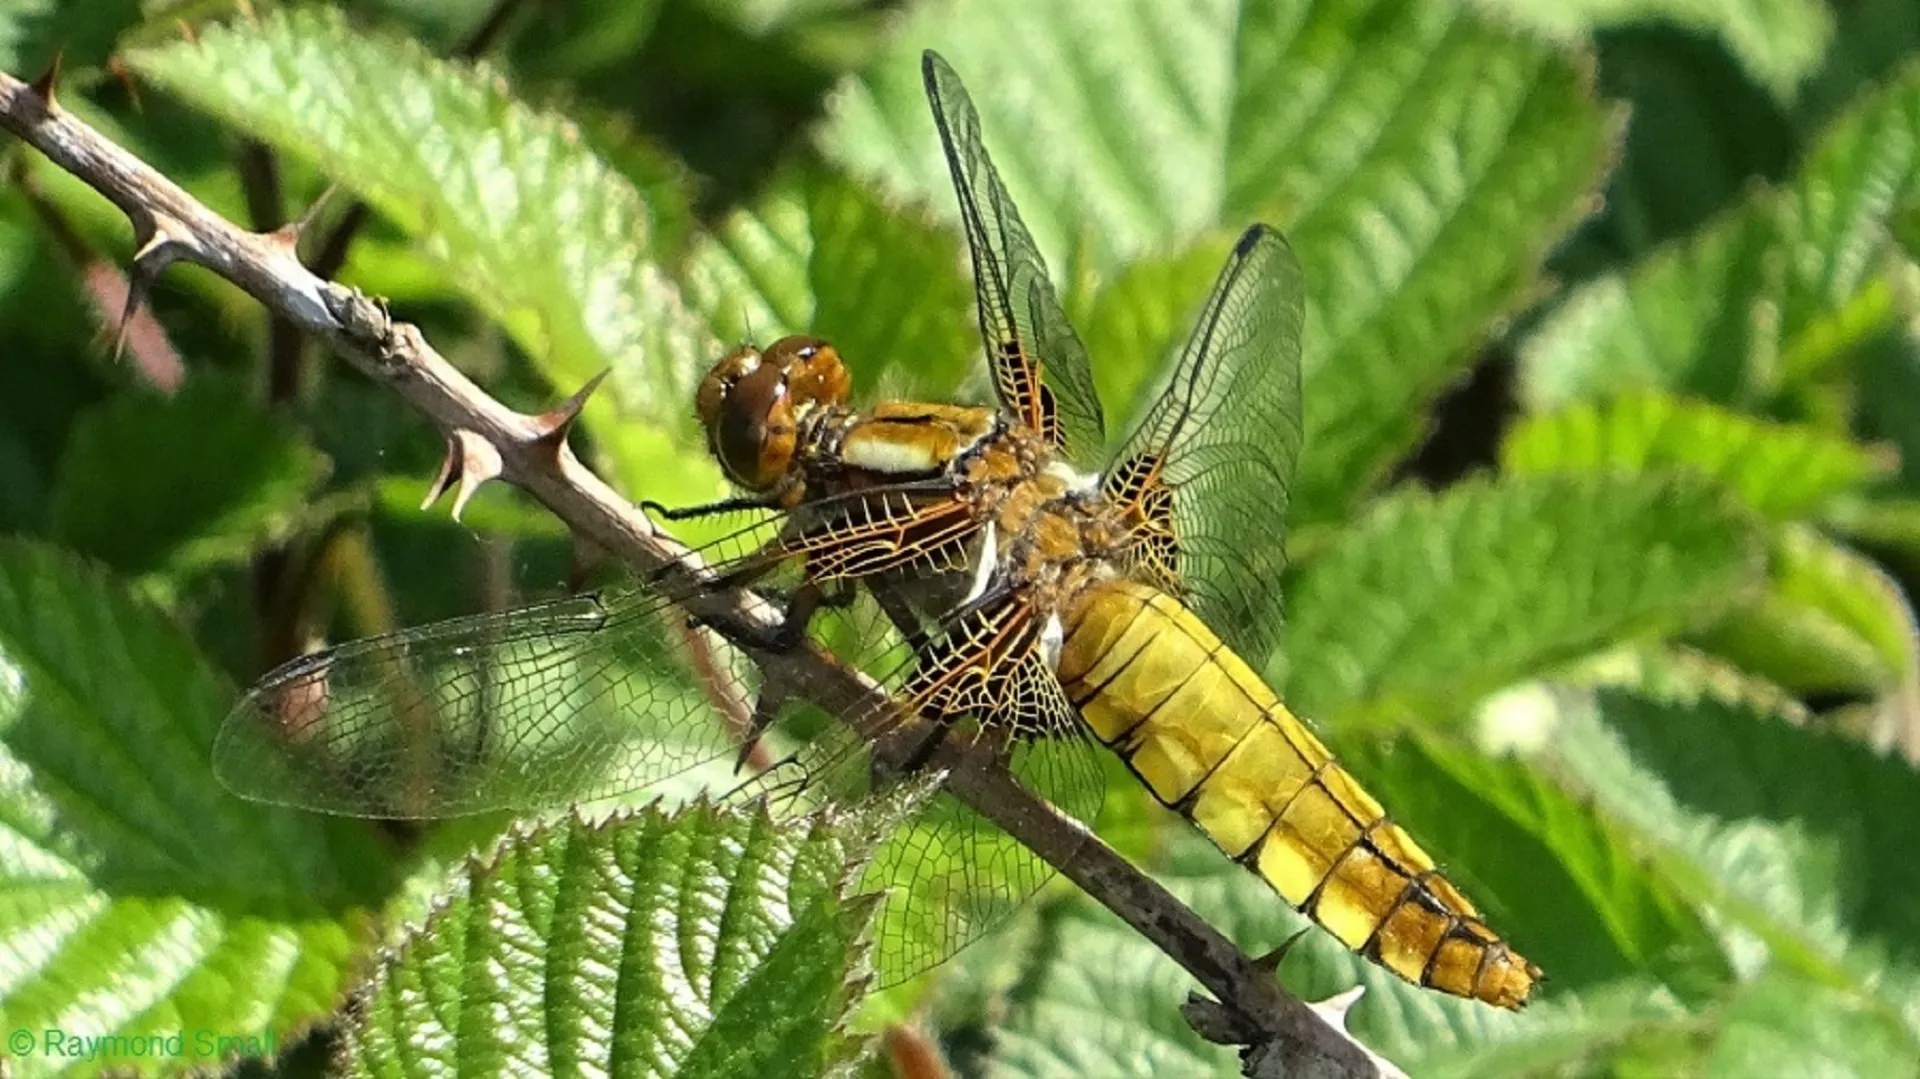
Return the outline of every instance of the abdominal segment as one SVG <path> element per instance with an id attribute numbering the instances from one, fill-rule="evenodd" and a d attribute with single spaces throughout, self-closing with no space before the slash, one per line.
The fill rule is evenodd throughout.
<path id="1" fill-rule="evenodd" d="M 1119 754 L 1161 802 L 1188 818 L 1224 850 L 1348 946 L 1413 983 L 1509 1008 L 1523 1004 L 1540 972 L 1485 926 L 1473 905 L 1437 872 L 1433 862 L 1237 655 L 1179 601 L 1143 583 L 1119 581 L 1094 585 L 1078 598 L 1069 613 L 1057 674 L 1095 736 Z"/>

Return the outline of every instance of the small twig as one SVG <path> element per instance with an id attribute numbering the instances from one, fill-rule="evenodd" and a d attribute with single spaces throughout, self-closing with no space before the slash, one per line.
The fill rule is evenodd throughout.
<path id="1" fill-rule="evenodd" d="M 492 399 L 436 352 L 415 326 L 392 320 L 382 303 L 314 276 L 280 237 L 244 232 L 208 209 L 135 157 L 52 104 L 48 94 L 0 72 L 0 124 L 103 194 L 129 216 L 140 242 L 136 281 L 176 259 L 210 268 L 344 355 L 432 419 L 452 442 L 446 486 L 496 474 L 528 491 L 585 540 L 642 573 L 706 574 L 683 545 L 656 530 L 644 515 L 585 467 L 568 447 L 565 434 L 578 412 L 579 397 L 540 417 L 520 414 Z M 1073 820 L 1020 785 L 984 747 L 947 738 L 931 762 L 949 771 L 948 790 L 1069 877 L 1184 967 L 1236 1017 L 1246 1054 L 1283 1058 L 1292 1075 L 1360 1077 L 1378 1074 L 1360 1047 L 1280 988 L 1271 970 L 1250 958 L 1162 887 Z M 840 718 L 871 742 L 880 764 L 900 769 L 925 736 L 919 720 L 891 708 L 885 689 L 816 647 L 751 653 L 772 682 L 815 702 L 843 702 Z M 684 607 L 705 621 L 772 625 L 773 612 L 749 592 L 693 589 Z"/>
<path id="2" fill-rule="evenodd" d="M 720 712 L 729 735 L 745 749 L 740 765 L 749 773 L 761 773 L 771 768 L 775 760 L 754 728 L 752 703 L 740 694 L 734 680 L 721 670 L 707 630 L 683 625 L 679 630 L 687 647 L 694 673 L 712 705 Z"/>
<path id="3" fill-rule="evenodd" d="M 293 559 L 292 540 L 282 538 L 255 553 L 251 564 L 255 615 L 260 627 L 262 669 L 269 669 L 297 655 L 296 626 L 305 606 L 304 593 L 285 594 Z M 236 166 L 252 229 L 264 233 L 279 229 L 285 222 L 285 207 L 278 162 L 271 148 L 256 139 L 245 139 L 237 153 Z M 291 320 L 268 311 L 266 400 L 275 409 L 285 409 L 297 401 L 301 383 L 306 340 Z"/>

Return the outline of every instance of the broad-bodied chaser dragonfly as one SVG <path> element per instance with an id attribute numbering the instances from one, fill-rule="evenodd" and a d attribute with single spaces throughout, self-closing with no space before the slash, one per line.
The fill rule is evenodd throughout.
<path id="1" fill-rule="evenodd" d="M 1150 792 L 1349 947 L 1415 984 L 1513 1009 L 1525 1002 L 1541 972 L 1510 948 L 1255 672 L 1276 645 L 1283 522 L 1300 441 L 1301 269 L 1280 234 L 1256 224 L 1237 243 L 1159 397 L 1112 456 L 1087 354 L 1059 305 L 1042 260 L 987 154 L 972 101 L 946 62 L 926 54 L 925 84 L 962 209 L 997 409 L 897 401 L 850 409 L 848 371 L 827 342 L 796 336 L 724 356 L 700 385 L 696 406 L 714 455 L 744 496 L 667 517 L 757 509 L 765 520 L 704 552 L 713 570 L 693 585 L 662 577 L 630 591 L 573 599 L 347 643 L 285 665 L 252 690 L 225 725 L 215 751 L 220 778 L 248 798 L 368 817 L 427 817 L 556 807 L 647 787 L 714 761 L 738 762 L 783 719 L 741 656 L 796 645 L 810 628 L 885 678 L 900 714 L 918 716 L 937 737 L 982 739 L 1035 791 L 1084 821 L 1097 816 L 1104 786 L 1094 740 L 1119 756 Z M 889 890 L 877 931 L 882 982 L 892 982 L 941 960 L 1017 904 L 1051 872 L 945 794 L 934 796 L 910 837 L 882 851 L 868 880 Z M 689 588 L 769 589 L 786 603 L 774 629 L 688 619 Z M 804 789 L 871 772 L 854 746 L 824 739 L 781 759 Z M 723 719 L 726 702 L 750 702 L 751 715 Z M 755 779 L 743 791 L 792 789 Z"/>

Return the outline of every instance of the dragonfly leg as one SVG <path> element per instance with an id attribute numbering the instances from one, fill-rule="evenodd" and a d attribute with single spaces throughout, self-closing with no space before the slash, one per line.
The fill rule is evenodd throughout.
<path id="1" fill-rule="evenodd" d="M 675 522 L 739 511 L 773 508 L 769 500 L 761 496 L 737 496 L 712 502 L 677 508 L 670 508 L 651 500 L 644 500 L 638 503 L 639 508 L 650 516 L 671 522 Z"/>
<path id="2" fill-rule="evenodd" d="M 771 626 L 741 622 L 730 617 L 712 617 L 696 616 L 689 618 L 689 626 L 712 628 L 736 644 L 763 651 L 781 653 L 791 652 L 803 642 L 814 614 L 823 607 L 843 607 L 851 604 L 853 598 L 850 586 L 844 586 L 829 594 L 816 581 L 800 584 L 786 599 L 784 612 L 778 623 Z"/>
<path id="3" fill-rule="evenodd" d="M 882 581 L 875 581 L 870 584 L 869 590 L 885 615 L 900 633 L 913 653 L 918 654 L 923 651 L 929 640 L 916 613 L 906 599 L 895 589 Z"/>
<path id="4" fill-rule="evenodd" d="M 742 772 L 759 744 L 762 737 L 778 718 L 779 705 L 771 693 L 764 689 L 756 698 L 747 728 L 742 739 L 734 770 L 735 774 Z"/>

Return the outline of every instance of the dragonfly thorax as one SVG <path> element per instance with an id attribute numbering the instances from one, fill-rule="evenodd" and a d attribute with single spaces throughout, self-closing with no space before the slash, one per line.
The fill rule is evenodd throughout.
<path id="1" fill-rule="evenodd" d="M 789 481 L 806 422 L 843 404 L 850 389 L 850 378 L 835 348 L 818 338 L 794 335 L 779 339 L 763 351 L 751 345 L 743 345 L 717 362 L 698 388 L 696 405 L 713 454 L 732 481 L 750 492 L 768 492 Z"/>

